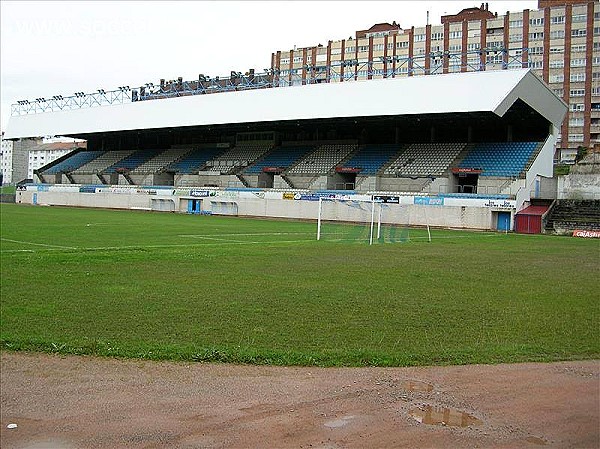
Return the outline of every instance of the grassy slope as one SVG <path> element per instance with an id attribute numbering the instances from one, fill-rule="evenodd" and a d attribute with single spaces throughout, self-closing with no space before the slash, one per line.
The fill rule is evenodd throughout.
<path id="1" fill-rule="evenodd" d="M 434 242 L 380 245 L 374 246 L 313 241 L 316 224 L 137 212 L 2 205 L 1 341 L 4 348 L 157 358 L 287 364 L 355 365 L 409 365 L 479 363 L 596 358 L 600 355 L 599 308 L 598 298 L 600 241 L 545 236 L 490 235 L 434 230 Z M 49 248 L 9 240 L 75 247 L 71 249 Z M 227 237 L 230 233 L 257 234 L 277 231 L 283 234 Z M 180 235 L 213 235 L 210 240 Z M 12 252 L 17 249 L 32 249 L 36 252 Z"/>

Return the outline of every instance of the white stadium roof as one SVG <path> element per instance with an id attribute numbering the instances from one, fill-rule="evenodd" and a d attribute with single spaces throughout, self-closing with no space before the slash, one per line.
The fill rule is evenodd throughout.
<path id="1" fill-rule="evenodd" d="M 502 117 L 519 98 L 558 128 L 567 110 L 566 104 L 551 91 L 537 76 L 527 69 L 518 69 L 395 78 L 251 90 L 140 101 L 124 104 L 11 116 L 4 138 L 11 139 L 51 135 L 72 136 L 130 130 L 145 130 L 150 129 L 315 119 L 477 112 L 490 112 Z"/>

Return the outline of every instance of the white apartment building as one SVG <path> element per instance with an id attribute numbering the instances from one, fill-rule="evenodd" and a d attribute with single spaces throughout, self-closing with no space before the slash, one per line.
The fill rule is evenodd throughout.
<path id="1" fill-rule="evenodd" d="M 13 141 L 9 140 L 3 140 L 4 133 L 2 133 L 1 149 L 0 156 L 1 163 L 0 167 L 2 176 L 2 184 L 10 184 L 12 181 L 12 161 L 13 145 Z"/>
<path id="2" fill-rule="evenodd" d="M 431 75 L 482 70 L 500 70 L 531 67 L 569 107 L 569 112 L 561 128 L 556 157 L 565 160 L 573 158 L 579 146 L 600 147 L 600 2 L 587 0 L 538 0 L 538 10 L 507 12 L 503 15 L 490 12 L 487 4 L 464 10 L 455 15 L 443 16 L 439 25 L 414 26 L 403 28 L 397 22 L 377 24 L 367 30 L 355 31 L 355 37 L 339 40 L 331 40 L 327 44 L 272 53 L 271 65 L 275 79 L 279 86 L 326 82 L 341 82 L 403 76 Z"/>
<path id="3" fill-rule="evenodd" d="M 85 142 L 76 139 L 58 138 L 39 138 L 35 139 L 30 139 L 20 140 L 16 142 L 2 139 L 1 167 L 3 177 L 2 184 L 12 184 L 20 182 L 26 179 L 33 179 L 34 171 L 39 168 L 71 152 L 77 148 L 85 147 Z"/>

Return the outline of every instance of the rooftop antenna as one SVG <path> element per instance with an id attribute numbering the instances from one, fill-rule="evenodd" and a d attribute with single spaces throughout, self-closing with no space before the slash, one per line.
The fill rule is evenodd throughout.
<path id="1" fill-rule="evenodd" d="M 426 25 L 429 25 L 429 9 L 427 12 L 427 16 Z"/>

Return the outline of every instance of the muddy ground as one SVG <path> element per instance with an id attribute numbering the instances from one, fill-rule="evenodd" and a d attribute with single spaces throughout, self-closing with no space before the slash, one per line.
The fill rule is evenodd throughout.
<path id="1" fill-rule="evenodd" d="M 600 361 L 484 366 L 397 368 L 298 368 L 176 363 L 3 352 L 1 356 L 1 448 L 18 448 L 464 448 L 600 448 Z"/>

